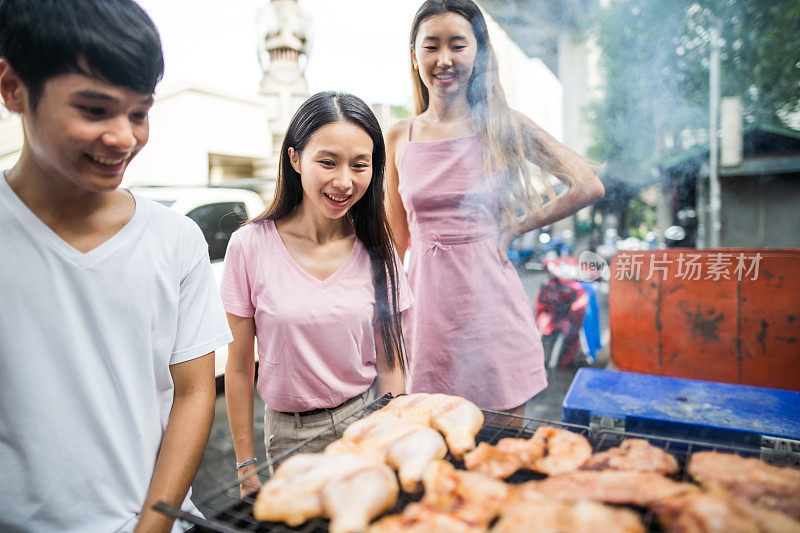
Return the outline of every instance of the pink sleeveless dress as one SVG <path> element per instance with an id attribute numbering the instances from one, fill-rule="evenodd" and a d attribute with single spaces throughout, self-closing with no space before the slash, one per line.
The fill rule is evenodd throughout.
<path id="1" fill-rule="evenodd" d="M 542 345 L 522 283 L 513 266 L 501 260 L 497 247 L 499 231 L 499 207 L 484 177 L 482 146 L 477 136 L 424 142 L 408 142 L 399 165 L 399 191 L 406 211 L 411 240 L 409 280 L 416 302 L 406 313 L 404 331 L 408 353 L 407 392 L 438 392 L 463 396 L 483 408 L 503 410 L 517 407 L 546 387 Z"/>

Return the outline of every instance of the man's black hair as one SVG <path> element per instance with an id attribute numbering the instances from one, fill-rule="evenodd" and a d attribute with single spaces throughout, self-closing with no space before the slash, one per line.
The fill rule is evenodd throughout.
<path id="1" fill-rule="evenodd" d="M 154 23 L 141 7 L 132 0 L 0 0 L 0 57 L 6 59 L 28 89 L 30 106 L 35 110 L 47 79 L 67 73 L 80 73 L 146 94 L 152 93 L 163 74 L 164 65 L 160 38 Z"/>

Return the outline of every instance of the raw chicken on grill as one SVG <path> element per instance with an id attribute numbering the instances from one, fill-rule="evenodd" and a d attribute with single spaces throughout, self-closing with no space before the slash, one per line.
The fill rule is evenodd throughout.
<path id="1" fill-rule="evenodd" d="M 454 457 L 459 458 L 467 451 L 475 447 L 475 437 L 482 426 L 484 420 L 483 413 L 476 405 L 461 397 L 442 394 L 432 394 L 419 393 L 415 394 L 402 395 L 392 400 L 378 412 L 391 414 L 398 417 L 412 420 L 440 431 L 444 436 L 450 451 Z"/>
<path id="2" fill-rule="evenodd" d="M 627 439 L 620 446 L 595 454 L 581 468 L 585 470 L 629 470 L 643 472 L 650 472 L 668 475 L 677 473 L 678 465 L 675 458 L 661 449 L 642 439 Z"/>
<path id="3" fill-rule="evenodd" d="M 606 471 L 577 471 L 551 476 L 543 480 L 524 483 L 516 487 L 516 496 L 536 500 L 546 498 L 567 501 L 589 500 L 614 504 L 629 504 L 645 507 L 654 502 L 685 493 L 699 493 L 700 489 L 693 484 L 676 482 L 658 474 L 628 471 L 604 470 Z"/>
<path id="4" fill-rule="evenodd" d="M 497 515 L 500 509 L 506 503 L 509 493 L 509 486 L 502 482 L 474 472 L 469 472 L 455 469 L 450 463 L 443 461 L 436 461 L 427 467 L 423 481 L 425 493 L 422 501 L 438 509 L 449 511 L 468 522 L 488 525 Z"/>
<path id="5" fill-rule="evenodd" d="M 449 462 L 437 461 L 430 464 L 426 470 L 423 480 L 425 493 L 419 505 L 410 505 L 400 514 L 383 518 L 374 524 L 370 531 L 375 532 L 405 531 L 407 527 L 412 531 L 485 531 L 507 501 L 509 493 L 509 485 L 478 473 L 456 470 Z"/>
<path id="6" fill-rule="evenodd" d="M 577 469 L 591 457 L 592 450 L 588 440 L 582 435 L 568 430 L 544 426 L 537 429 L 532 439 L 544 441 L 545 449 L 543 457 L 535 461 L 533 470 L 552 475 L 571 471 Z"/>
<path id="7" fill-rule="evenodd" d="M 560 533 L 564 532 L 587 533 L 644 533 L 645 530 L 637 514 L 631 510 L 616 508 L 598 503 L 587 501 L 572 503 L 548 500 L 534 501 L 519 500 L 509 503 L 503 510 L 498 521 L 492 529 L 490 533 Z"/>
<path id="8" fill-rule="evenodd" d="M 728 490 L 735 495 L 743 498 L 761 507 L 778 510 L 800 521 L 800 470 L 792 468 L 783 468 L 767 464 L 755 458 L 746 458 L 731 454 L 712 452 L 697 452 L 692 455 L 687 469 L 691 476 L 705 486 L 717 485 Z"/>
<path id="9" fill-rule="evenodd" d="M 447 452 L 447 447 L 442 437 L 436 430 L 410 420 L 400 419 L 392 415 L 377 411 L 371 415 L 353 423 L 344 432 L 342 438 L 328 445 L 325 453 L 353 453 L 365 455 L 387 464 L 397 470 L 403 490 L 413 492 L 417 490 L 425 469 L 430 462 L 444 457 Z"/>
<path id="10" fill-rule="evenodd" d="M 557 474 L 575 470 L 591 457 L 591 446 L 583 435 L 562 429 L 542 425 L 530 439 L 514 438 L 501 439 L 495 446 L 481 442 L 476 449 L 466 454 L 464 460 L 466 468 L 497 478 L 508 477 L 519 469 L 524 468 L 548 474 Z"/>
<path id="11" fill-rule="evenodd" d="M 486 526 L 473 524 L 463 520 L 447 511 L 438 510 L 428 505 L 419 503 L 410 503 L 401 514 L 387 516 L 377 521 L 369 528 L 368 533 L 482 533 L 487 531 Z"/>
<path id="12" fill-rule="evenodd" d="M 386 465 L 364 456 L 348 454 L 298 454 L 289 458 L 276 469 L 275 475 L 262 486 L 253 507 L 253 513 L 256 519 L 262 521 L 282 521 L 291 526 L 297 526 L 311 518 L 324 516 L 331 519 L 329 530 L 334 533 L 364 532 L 372 518 L 392 507 L 396 500 L 399 490 L 394 472 Z"/>
<path id="13" fill-rule="evenodd" d="M 486 442 L 482 442 L 473 450 L 467 453 L 464 458 L 465 467 L 469 470 L 478 472 L 497 479 L 502 479 L 510 476 L 522 468 L 530 468 L 538 458 L 542 457 L 544 453 L 544 443 L 530 439 L 510 438 L 505 438 L 498 441 L 497 445 L 492 445 Z"/>
<path id="14" fill-rule="evenodd" d="M 685 493 L 654 504 L 652 508 L 667 532 L 704 533 L 735 533 L 739 532 L 766 533 L 800 533 L 800 524 L 781 512 L 759 507 L 716 486 L 707 492 L 701 493 Z"/>

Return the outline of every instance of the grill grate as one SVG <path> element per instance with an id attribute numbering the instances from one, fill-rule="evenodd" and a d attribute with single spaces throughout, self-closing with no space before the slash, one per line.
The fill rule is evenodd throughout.
<path id="1" fill-rule="evenodd" d="M 510 437 L 530 438 L 539 426 L 547 425 L 571 430 L 583 435 L 589 440 L 595 453 L 617 446 L 624 438 L 642 438 L 663 449 L 675 457 L 679 465 L 679 473 L 671 478 L 680 481 L 690 481 L 686 468 L 690 456 L 697 451 L 717 451 L 733 453 L 749 457 L 759 457 L 760 449 L 724 445 L 627 432 L 604 430 L 592 433 L 588 427 L 578 425 L 526 417 L 487 410 L 483 410 L 485 421 L 476 438 L 477 442 L 497 443 L 500 439 Z M 256 494 L 240 498 L 238 479 L 222 486 L 218 491 L 197 503 L 211 510 L 205 519 L 182 511 L 178 508 L 163 502 L 156 503 L 156 509 L 173 517 L 184 520 L 196 526 L 198 530 L 228 533 L 245 531 L 279 533 L 297 532 L 306 533 L 326 533 L 328 529 L 328 519 L 313 519 L 293 529 L 282 523 L 259 522 L 251 515 Z M 311 442 L 332 442 L 336 437 L 317 436 L 303 441 L 282 455 L 271 460 L 259 467 L 257 471 L 262 482 L 270 477 L 270 466 L 277 466 L 284 459 L 303 450 Z M 340 430 L 352 423 L 387 405 L 392 397 L 387 395 L 375 400 L 358 413 L 342 422 Z M 544 478 L 545 475 L 521 469 L 505 481 L 513 484 Z M 395 506 L 388 514 L 400 512 L 406 505 L 421 498 L 421 494 L 413 496 L 401 491 Z M 661 531 L 657 520 L 651 511 L 638 508 L 646 528 L 651 531 Z M 769 462 L 782 466 L 795 466 L 788 456 L 774 455 Z M 448 454 L 447 459 L 458 468 L 463 468 L 463 463 Z"/>

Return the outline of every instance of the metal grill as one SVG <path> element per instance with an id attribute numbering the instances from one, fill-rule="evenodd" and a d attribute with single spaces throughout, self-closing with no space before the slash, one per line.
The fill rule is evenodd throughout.
<path id="1" fill-rule="evenodd" d="M 497 443 L 500 439 L 509 437 L 530 438 L 538 427 L 545 425 L 567 429 L 583 435 L 589 440 L 595 453 L 617 446 L 625 438 L 642 438 L 663 449 L 675 457 L 679 465 L 679 473 L 671 478 L 680 481 L 691 481 L 685 468 L 692 453 L 699 451 L 720 451 L 748 457 L 759 457 L 761 449 L 708 443 L 612 430 L 593 431 L 584 426 L 518 416 L 495 411 L 483 410 L 485 421 L 476 438 L 477 442 Z M 192 523 L 201 531 L 228 533 L 245 531 L 279 533 L 293 532 L 312 533 L 324 533 L 328 531 L 328 519 L 313 519 L 293 529 L 282 523 L 259 522 L 251 515 L 256 494 L 240 498 L 238 479 L 222 486 L 217 492 L 197 503 L 212 511 L 206 519 L 185 512 L 164 502 L 158 502 L 155 508 L 173 517 Z M 374 401 L 358 413 L 347 419 L 337 428 L 338 436 L 318 436 L 305 440 L 279 457 L 274 458 L 256 470 L 263 482 L 269 478 L 270 468 L 295 453 L 302 452 L 312 442 L 322 442 L 326 444 L 335 440 L 348 425 L 387 405 L 392 397 L 387 395 Z M 521 469 L 505 481 L 509 483 L 521 483 L 532 480 L 543 479 L 545 475 Z M 648 510 L 627 506 L 639 511 L 646 528 L 651 531 L 660 531 L 659 524 L 653 513 Z M 389 514 L 401 512 L 406 505 L 421 498 L 421 494 L 413 496 L 401 491 L 396 504 Z M 777 453 L 768 458 L 770 463 L 780 466 L 797 466 L 791 455 Z M 458 468 L 463 469 L 463 463 L 448 454 L 447 459 Z"/>

